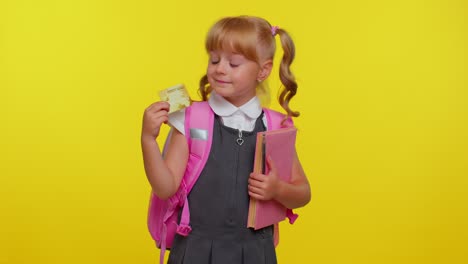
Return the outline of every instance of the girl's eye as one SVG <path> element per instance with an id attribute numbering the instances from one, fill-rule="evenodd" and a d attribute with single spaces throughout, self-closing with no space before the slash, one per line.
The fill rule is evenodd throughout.
<path id="1" fill-rule="evenodd" d="M 219 63 L 219 60 L 211 59 L 210 62 L 211 64 L 215 64 Z"/>
<path id="2" fill-rule="evenodd" d="M 240 66 L 242 63 L 240 60 L 236 59 L 235 60 L 231 60 L 230 62 L 230 66 L 235 68 L 236 67 Z"/>

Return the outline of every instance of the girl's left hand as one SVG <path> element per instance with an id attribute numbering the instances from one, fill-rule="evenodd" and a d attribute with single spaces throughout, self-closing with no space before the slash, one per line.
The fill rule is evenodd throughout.
<path id="1" fill-rule="evenodd" d="M 248 183 L 249 183 L 248 188 L 249 195 L 253 198 L 259 200 L 270 200 L 275 198 L 277 193 L 280 182 L 279 178 L 277 174 L 277 170 L 271 158 L 267 156 L 266 165 L 269 169 L 268 176 L 260 173 L 251 173 Z"/>

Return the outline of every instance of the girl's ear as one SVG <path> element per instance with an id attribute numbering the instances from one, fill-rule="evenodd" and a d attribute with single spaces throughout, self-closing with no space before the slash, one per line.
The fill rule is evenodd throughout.
<path id="1" fill-rule="evenodd" d="M 271 59 L 264 61 L 260 66 L 260 70 L 257 76 L 257 81 L 260 82 L 265 80 L 270 75 L 273 65 L 273 61 Z"/>

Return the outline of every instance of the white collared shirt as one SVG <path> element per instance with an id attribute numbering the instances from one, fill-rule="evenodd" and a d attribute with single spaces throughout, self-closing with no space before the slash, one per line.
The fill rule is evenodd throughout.
<path id="1" fill-rule="evenodd" d="M 215 114 L 221 117 L 223 124 L 229 127 L 245 131 L 252 131 L 255 127 L 256 119 L 262 114 L 262 109 L 259 98 L 255 96 L 245 104 L 239 107 L 235 106 L 221 96 L 218 95 L 214 92 L 212 92 L 208 102 Z M 169 124 L 185 135 L 184 123 L 185 117 L 185 110 L 180 110 L 169 115 Z M 267 127 L 265 115 L 262 119 L 265 126 Z"/>

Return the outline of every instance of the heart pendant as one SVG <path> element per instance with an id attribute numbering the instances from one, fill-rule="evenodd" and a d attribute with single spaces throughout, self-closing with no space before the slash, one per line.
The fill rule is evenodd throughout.
<path id="1" fill-rule="evenodd" d="M 244 142 L 245 141 L 241 138 L 239 138 L 235 141 L 237 141 L 238 145 L 242 145 Z"/>

